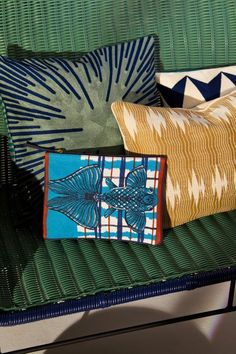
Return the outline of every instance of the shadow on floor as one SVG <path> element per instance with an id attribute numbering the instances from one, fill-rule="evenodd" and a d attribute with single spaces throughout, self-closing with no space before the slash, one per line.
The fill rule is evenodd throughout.
<path id="1" fill-rule="evenodd" d="M 155 354 L 159 352 L 171 354 L 182 354 L 186 353 L 197 354 L 202 353 L 211 354 L 215 353 L 209 341 L 195 326 L 193 322 L 187 322 L 180 325 L 171 325 L 148 330 L 141 331 L 107 338 L 48 350 L 43 353 L 48 354 L 54 354 L 65 353 L 70 354 L 74 353 L 91 354 L 95 353 L 98 354 Z M 87 314 L 79 321 L 70 327 L 57 338 L 56 342 L 66 339 L 93 333 L 105 331 L 112 329 L 129 326 L 133 324 L 139 324 L 154 321 L 169 317 L 166 313 L 150 309 L 135 307 L 115 308 L 94 312 L 91 314 Z M 197 342 L 197 347 L 192 344 Z"/>

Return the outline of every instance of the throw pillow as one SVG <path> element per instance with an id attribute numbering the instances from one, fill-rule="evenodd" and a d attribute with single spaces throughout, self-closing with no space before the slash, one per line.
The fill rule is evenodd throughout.
<path id="1" fill-rule="evenodd" d="M 233 93 L 213 101 L 203 110 L 190 110 L 178 108 L 174 109 L 158 107 L 154 108 L 128 103 L 116 102 L 111 106 L 120 128 L 124 141 L 125 149 L 132 153 L 166 155 L 167 162 L 166 200 L 167 210 L 165 221 L 165 227 L 176 226 L 207 215 L 230 210 L 236 208 L 236 90 Z"/>
<path id="2" fill-rule="evenodd" d="M 105 147 L 122 145 L 122 141 L 117 124 L 112 114 L 110 106 L 113 101 L 118 99 L 151 105 L 156 105 L 158 101 L 154 65 L 154 38 L 149 36 L 143 38 L 95 50 L 85 55 L 78 61 L 71 61 L 57 58 L 49 59 L 27 59 L 19 61 L 4 57 L 0 57 L 0 93 L 5 109 L 9 132 L 14 149 L 13 157 L 18 171 L 18 179 L 22 190 L 30 195 L 31 200 L 35 201 L 35 190 L 39 192 L 44 179 L 44 150 L 62 148 L 67 150 L 93 148 Z"/>
<path id="3" fill-rule="evenodd" d="M 209 101 L 229 93 L 235 89 L 236 81 L 236 66 L 226 66 L 228 67 L 223 67 L 180 72 L 161 72 L 156 74 L 156 78 L 161 95 L 165 106 L 175 107 L 192 108 L 206 101 Z"/>

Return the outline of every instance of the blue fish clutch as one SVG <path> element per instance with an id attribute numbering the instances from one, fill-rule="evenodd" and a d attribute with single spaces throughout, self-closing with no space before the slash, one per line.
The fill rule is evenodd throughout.
<path id="1" fill-rule="evenodd" d="M 113 239 L 152 244 L 160 244 L 162 236 L 162 189 L 165 165 L 165 157 L 132 157 L 124 156 L 118 157 L 46 153 L 45 195 L 44 210 L 44 238 L 50 239 L 73 238 L 90 238 Z"/>

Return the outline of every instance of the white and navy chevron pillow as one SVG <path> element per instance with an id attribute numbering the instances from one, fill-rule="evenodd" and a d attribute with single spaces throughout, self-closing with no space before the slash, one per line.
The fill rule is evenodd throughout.
<path id="1" fill-rule="evenodd" d="M 156 73 L 156 80 L 158 84 L 158 88 L 161 94 L 165 106 L 175 107 L 192 108 L 207 101 L 209 101 L 229 93 L 235 89 L 236 81 L 236 66 L 226 66 L 228 67 L 223 67 L 208 69 L 197 70 L 181 72 L 164 72 Z"/>
<path id="2" fill-rule="evenodd" d="M 44 152 L 31 148 L 35 146 L 62 148 L 69 150 L 73 149 L 112 146 L 123 144 L 119 129 L 111 111 L 111 102 L 118 100 L 123 100 L 150 105 L 157 105 L 159 101 L 155 79 L 154 56 L 154 39 L 150 36 L 135 40 L 95 50 L 85 55 L 78 61 L 71 61 L 57 58 L 49 59 L 27 59 L 19 61 L 4 57 L 0 57 L 0 94 L 5 107 L 9 131 L 14 149 L 14 159 L 20 173 L 21 182 L 30 186 L 36 178 L 42 185 L 44 177 Z"/>

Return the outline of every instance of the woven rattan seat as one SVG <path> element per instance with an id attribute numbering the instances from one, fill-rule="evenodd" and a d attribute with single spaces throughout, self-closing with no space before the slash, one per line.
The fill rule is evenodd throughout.
<path id="1" fill-rule="evenodd" d="M 9 154 L 11 147 L 7 142 L 7 130 L 1 114 L 0 119 L 0 187 L 0 325 L 9 325 L 27 322 L 74 312 L 87 310 L 161 294 L 190 289 L 234 278 L 236 273 L 236 210 L 205 217 L 164 232 L 164 244 L 160 247 L 155 247 L 115 241 L 74 240 L 42 241 L 40 222 L 33 221 L 26 226 L 16 224 L 17 187 L 15 181 Z M 156 62 L 157 70 L 181 70 L 226 65 L 236 63 L 236 2 L 232 0 L 185 0 L 132 0 L 128 1 L 118 0 L 46 0 L 36 1 L 0 0 L 0 53 L 14 58 L 62 56 L 68 58 L 78 58 L 84 53 L 96 48 L 149 34 L 156 35 Z"/>

